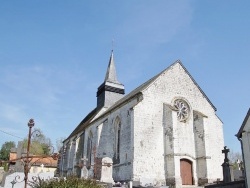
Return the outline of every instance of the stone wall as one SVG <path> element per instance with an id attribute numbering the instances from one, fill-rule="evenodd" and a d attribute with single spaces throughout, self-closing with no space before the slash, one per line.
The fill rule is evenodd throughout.
<path id="1" fill-rule="evenodd" d="M 0 184 L 1 184 L 5 171 L 4 172 L 4 167 L 0 167 Z"/>
<path id="2" fill-rule="evenodd" d="M 227 183 L 223 183 L 208 185 L 205 186 L 205 188 L 245 188 L 245 181 L 243 180 L 239 180 L 241 181 L 236 181 Z"/>
<path id="3" fill-rule="evenodd" d="M 24 187 L 24 173 L 18 172 L 17 172 L 7 175 L 5 181 L 3 185 L 0 185 L 5 188 L 20 187 Z M 38 178 L 38 175 L 41 179 L 48 180 L 54 177 L 54 173 L 52 172 L 45 172 L 43 173 L 29 173 L 28 176 L 28 182 L 32 182 L 36 179 Z M 13 184 L 10 182 L 15 182 L 12 180 L 16 180 L 16 181 L 13 187 Z M 27 185 L 27 188 L 31 188 L 31 186 Z"/>
<path id="4" fill-rule="evenodd" d="M 128 181 L 132 179 L 132 169 L 133 153 L 132 128 L 133 108 L 136 103 L 137 105 L 137 98 L 118 108 L 110 113 L 94 122 L 90 127 L 86 128 L 85 132 L 86 134 L 85 139 L 84 152 L 86 156 L 87 150 L 87 139 L 89 131 L 93 134 L 93 144 L 96 148 L 96 157 L 101 158 L 108 157 L 112 159 L 114 163 L 113 166 L 113 177 L 115 181 Z M 121 127 L 120 154 L 119 161 L 115 161 L 114 157 L 115 151 L 115 124 L 116 118 L 119 118 L 121 122 Z M 93 160 L 95 155 L 92 155 Z"/>
<path id="5" fill-rule="evenodd" d="M 109 157 L 114 159 L 115 149 L 115 122 L 118 117 L 121 121 L 121 148 L 119 163 L 114 161 L 113 172 L 113 177 L 115 181 L 128 181 L 132 180 L 139 183 L 144 182 L 154 185 L 164 185 L 166 181 L 178 185 L 182 184 L 180 174 L 180 159 L 187 159 L 192 162 L 194 182 L 197 186 L 199 178 L 203 182 L 209 182 L 222 177 L 221 165 L 223 161 L 223 155 L 221 155 L 221 150 L 224 146 L 223 131 L 222 123 L 216 115 L 213 107 L 198 87 L 188 75 L 181 65 L 177 63 L 161 74 L 153 83 L 143 90 L 141 98 L 134 98 L 117 108 L 111 111 L 103 117 L 94 120 L 85 130 L 84 146 L 78 146 L 84 148 L 83 152 L 86 157 L 87 151 L 87 144 L 88 134 L 93 134 L 92 146 L 96 148 L 95 157 L 93 151 L 91 159 L 97 158 Z M 173 101 L 179 98 L 185 100 L 190 107 L 190 117 L 184 122 L 177 121 L 177 113 L 173 108 Z M 72 142 L 73 138 L 69 141 Z"/>

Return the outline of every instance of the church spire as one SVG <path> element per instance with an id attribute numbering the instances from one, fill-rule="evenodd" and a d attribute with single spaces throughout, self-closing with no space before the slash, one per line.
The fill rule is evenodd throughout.
<path id="1" fill-rule="evenodd" d="M 105 82 L 108 81 L 114 83 L 119 83 L 117 79 L 116 72 L 115 64 L 114 59 L 113 51 L 112 49 L 110 58 L 109 63 L 106 74 L 104 82 L 105 80 Z"/>
<path id="2" fill-rule="evenodd" d="M 116 70 L 114 60 L 113 50 L 112 50 L 105 78 L 104 82 L 98 87 L 97 96 L 97 108 L 105 107 L 109 107 L 111 106 L 117 101 L 122 98 L 125 92 L 123 84 L 119 83 L 116 74 Z"/>

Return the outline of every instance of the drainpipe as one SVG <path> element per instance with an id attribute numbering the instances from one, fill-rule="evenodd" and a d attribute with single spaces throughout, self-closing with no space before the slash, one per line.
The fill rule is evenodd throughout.
<path id="1" fill-rule="evenodd" d="M 240 138 L 236 135 L 238 140 L 239 140 L 241 145 L 242 157 L 244 165 L 244 173 L 245 179 L 244 177 L 245 181 L 245 187 L 248 187 L 247 178 L 246 174 L 246 170 L 245 167 L 246 167 L 245 163 L 245 159 L 243 150 L 243 146 L 242 139 Z"/>

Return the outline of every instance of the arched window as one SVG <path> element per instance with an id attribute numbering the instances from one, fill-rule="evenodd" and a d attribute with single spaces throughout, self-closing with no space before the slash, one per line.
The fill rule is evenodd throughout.
<path id="1" fill-rule="evenodd" d="M 92 147 L 93 135 L 91 131 L 90 131 L 88 135 L 87 146 L 87 161 L 88 159 L 87 163 L 89 167 L 87 168 L 90 168 L 89 164 L 90 166 L 91 164 L 91 159 L 92 151 Z"/>
<path id="2" fill-rule="evenodd" d="M 119 163 L 120 161 L 120 157 L 121 141 L 121 121 L 119 117 L 117 117 L 115 121 L 114 127 L 115 129 L 115 143 L 114 147 L 115 145 L 114 150 L 114 163 Z"/>

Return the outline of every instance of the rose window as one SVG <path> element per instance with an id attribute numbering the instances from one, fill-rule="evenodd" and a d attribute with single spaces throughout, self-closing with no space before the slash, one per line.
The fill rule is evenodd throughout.
<path id="1" fill-rule="evenodd" d="M 177 113 L 177 117 L 179 121 L 184 122 L 188 119 L 190 113 L 190 109 L 187 103 L 188 102 L 183 101 L 185 100 L 178 99 L 174 101 L 174 108 L 176 109 Z"/>

